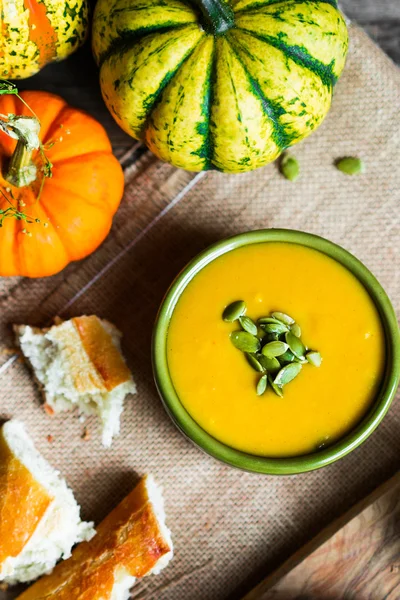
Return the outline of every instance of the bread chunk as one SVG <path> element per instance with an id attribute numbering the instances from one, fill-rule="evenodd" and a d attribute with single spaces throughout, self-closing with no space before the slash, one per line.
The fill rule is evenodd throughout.
<path id="1" fill-rule="evenodd" d="M 119 433 L 121 416 L 125 398 L 128 394 L 137 392 L 131 373 L 122 357 L 120 345 L 121 334 L 114 325 L 95 316 L 81 316 L 55 325 L 47 329 L 41 329 L 23 325 L 14 326 L 17 342 L 34 373 L 36 379 L 42 390 L 46 404 L 47 412 L 58 412 L 78 408 L 80 413 L 98 415 L 102 423 L 102 441 L 104 446 L 110 446 L 113 437 Z"/>
<path id="2" fill-rule="evenodd" d="M 46 573 L 50 572 L 60 558 L 68 558 L 74 545 L 79 542 L 91 539 L 94 534 L 93 523 L 80 521 L 80 508 L 66 483 L 35 448 L 22 423 L 16 420 L 12 420 L 5 423 L 0 430 L 0 580 L 10 584 L 30 581 Z"/>
<path id="3" fill-rule="evenodd" d="M 97 528 L 97 534 L 91 541 L 80 544 L 74 551 L 70 559 L 59 564 L 49 576 L 44 577 L 19 596 L 17 600 L 94 600 L 128 600 L 129 590 L 137 578 L 158 573 L 169 563 L 173 554 L 171 535 L 165 523 L 164 505 L 161 491 L 150 474 L 142 479 L 134 489 L 106 518 Z"/>

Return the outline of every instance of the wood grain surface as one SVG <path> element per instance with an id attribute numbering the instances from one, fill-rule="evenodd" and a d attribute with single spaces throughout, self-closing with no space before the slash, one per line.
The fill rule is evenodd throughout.
<path id="1" fill-rule="evenodd" d="M 340 5 L 348 17 L 362 26 L 369 34 L 396 63 L 400 64 L 400 0 L 339 0 Z"/>
<path id="2" fill-rule="evenodd" d="M 245 596 L 242 600 L 397 600 L 400 596 L 400 472 L 332 523 Z"/>

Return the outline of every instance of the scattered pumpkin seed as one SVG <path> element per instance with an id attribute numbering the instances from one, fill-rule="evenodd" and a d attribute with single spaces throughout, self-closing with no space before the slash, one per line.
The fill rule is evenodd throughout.
<path id="1" fill-rule="evenodd" d="M 286 314 L 281 312 L 272 312 L 272 317 L 283 323 L 288 326 L 292 325 L 296 322 L 293 318 Z"/>
<path id="2" fill-rule="evenodd" d="M 255 336 L 257 336 L 258 330 L 257 326 L 253 321 L 252 319 L 246 316 L 243 316 L 239 317 L 239 322 L 242 328 L 249 333 Z"/>
<path id="3" fill-rule="evenodd" d="M 224 310 L 222 316 L 223 320 L 227 322 L 233 322 L 246 313 L 246 305 L 244 301 L 241 300 L 230 303 Z"/>
<path id="4" fill-rule="evenodd" d="M 245 331 L 235 331 L 230 334 L 230 338 L 232 342 L 235 347 L 243 352 L 249 353 L 253 353 L 257 352 L 260 348 L 260 342 L 258 338 L 249 333 Z"/>
<path id="5" fill-rule="evenodd" d="M 356 157 L 346 157 L 336 161 L 335 165 L 337 169 L 344 173 L 348 175 L 356 175 L 365 172 L 365 165 L 362 160 Z"/>
<path id="6" fill-rule="evenodd" d="M 264 368 L 260 361 L 252 354 L 248 353 L 245 354 L 245 355 L 248 362 L 253 369 L 258 372 L 264 372 Z"/>
<path id="7" fill-rule="evenodd" d="M 288 348 L 288 344 L 281 341 L 274 341 L 266 344 L 262 349 L 262 354 L 268 358 L 272 358 L 277 357 L 285 353 Z"/>
<path id="8" fill-rule="evenodd" d="M 267 377 L 268 379 L 269 384 L 270 382 L 271 387 L 277 396 L 278 395 L 279 397 L 283 397 L 283 392 L 281 386 L 278 385 L 274 383 L 274 381 L 271 375 L 269 373 Z"/>
<path id="9" fill-rule="evenodd" d="M 300 372 L 302 368 L 302 365 L 298 363 L 290 363 L 282 368 L 275 377 L 274 381 L 275 385 L 282 386 L 287 384 L 295 378 Z"/>
<path id="10" fill-rule="evenodd" d="M 293 182 L 297 180 L 299 176 L 300 172 L 300 168 L 299 163 L 295 157 L 285 152 L 282 156 L 280 163 L 280 171 L 285 178 Z"/>
<path id="11" fill-rule="evenodd" d="M 267 386 L 268 381 L 267 376 L 268 375 L 263 375 L 259 380 L 256 387 L 257 395 L 261 396 L 261 395 L 265 393 Z"/>
<path id="12" fill-rule="evenodd" d="M 292 353 L 298 358 L 304 358 L 304 353 L 305 355 L 306 348 L 302 341 L 292 333 L 288 332 L 285 336 L 286 342 Z"/>
<path id="13" fill-rule="evenodd" d="M 290 329 L 292 334 L 299 338 L 301 337 L 301 330 L 300 326 L 296 323 L 294 323 L 291 327 Z"/>
<path id="14" fill-rule="evenodd" d="M 322 362 L 322 358 L 320 353 L 316 351 L 311 351 L 306 354 L 306 358 L 309 363 L 316 367 L 320 367 Z"/>
<path id="15" fill-rule="evenodd" d="M 273 358 L 269 358 L 261 354 L 258 358 L 258 362 L 260 363 L 264 370 L 270 373 L 275 373 L 279 371 L 281 367 L 280 363 L 278 359 L 274 357 Z"/>
<path id="16" fill-rule="evenodd" d="M 263 329 L 264 329 L 266 333 L 271 333 L 275 334 L 280 335 L 289 331 L 288 327 L 282 323 L 269 323 L 271 324 L 267 324 L 263 325 Z"/>
<path id="17" fill-rule="evenodd" d="M 294 355 L 289 348 L 285 353 L 279 356 L 279 360 L 280 364 L 285 364 L 293 362 L 295 360 L 295 356 Z"/>

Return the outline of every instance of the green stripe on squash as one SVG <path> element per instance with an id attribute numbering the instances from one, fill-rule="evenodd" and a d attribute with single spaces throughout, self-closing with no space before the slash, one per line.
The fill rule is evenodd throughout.
<path id="1" fill-rule="evenodd" d="M 304 46 L 290 46 L 281 40 L 269 36 L 257 35 L 250 31 L 246 31 L 256 38 L 282 51 L 289 58 L 299 65 L 311 71 L 319 76 L 323 84 L 330 87 L 336 84 L 337 79 L 333 71 L 335 63 L 334 58 L 328 66 L 313 58 Z M 241 28 L 244 32 L 247 29 Z"/>
<path id="2" fill-rule="evenodd" d="M 277 103 L 266 97 L 257 81 L 253 77 L 246 67 L 246 66 L 240 58 L 240 56 L 235 50 L 235 43 L 232 37 L 227 36 L 233 51 L 242 65 L 246 74 L 255 96 L 260 99 L 260 103 L 265 113 L 272 122 L 274 127 L 273 139 L 282 151 L 290 145 L 291 140 L 280 123 L 279 119 L 285 112 L 283 108 Z"/>
<path id="3" fill-rule="evenodd" d="M 244 10 L 247 11 L 257 9 L 273 7 L 276 5 L 290 4 L 292 5 L 303 4 L 305 0 L 234 0 L 231 5 L 236 15 L 237 14 Z M 309 3 L 327 4 L 332 6 L 333 8 L 338 9 L 338 4 L 336 0 L 306 0 Z"/>
<path id="4" fill-rule="evenodd" d="M 209 145 L 209 114 L 210 106 L 209 97 L 211 86 L 211 69 L 213 62 L 213 40 L 206 36 L 184 63 L 177 74 L 166 87 L 150 115 L 146 125 L 146 144 L 162 159 L 169 162 L 174 162 L 175 155 L 177 165 L 181 166 L 182 162 L 194 170 L 206 169 L 211 167 L 210 159 L 211 151 Z M 193 85 L 189 84 L 193 78 Z"/>
<path id="5" fill-rule="evenodd" d="M 94 16 L 93 41 L 95 56 L 100 65 L 100 79 L 103 96 L 109 109 L 123 129 L 138 139 L 143 139 L 153 152 L 161 158 L 177 166 L 196 171 L 214 168 L 228 172 L 243 172 L 263 165 L 275 159 L 284 149 L 310 134 L 322 121 L 330 107 L 333 87 L 344 66 L 348 40 L 345 22 L 333 0 L 273 0 L 269 2 L 241 0 L 227 4 L 222 0 L 194 0 L 194 6 L 175 0 L 98 0 Z"/>

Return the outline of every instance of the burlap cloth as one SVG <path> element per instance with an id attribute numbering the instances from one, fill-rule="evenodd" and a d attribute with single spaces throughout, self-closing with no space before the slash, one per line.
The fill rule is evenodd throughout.
<path id="1" fill-rule="evenodd" d="M 0 366 L 0 416 L 22 418 L 41 452 L 67 477 L 87 519 L 100 520 L 131 488 L 139 473 L 152 472 L 164 487 L 168 520 L 175 542 L 175 559 L 162 575 L 145 579 L 134 588 L 133 598 L 186 600 L 236 598 L 324 525 L 398 469 L 400 452 L 400 405 L 395 403 L 381 426 L 363 446 L 341 461 L 320 471 L 293 477 L 272 477 L 243 473 L 218 463 L 195 448 L 174 428 L 162 407 L 153 384 L 150 359 L 151 331 L 157 308 L 172 278 L 194 254 L 220 238 L 245 230 L 264 227 L 297 228 L 325 236 L 354 253 L 372 270 L 386 289 L 394 304 L 399 308 L 400 110 L 400 72 L 362 32 L 351 26 L 351 49 L 345 74 L 337 86 L 332 111 L 318 132 L 294 150 L 301 164 L 302 176 L 294 185 L 279 176 L 275 165 L 245 175 L 230 176 L 214 173 L 196 177 L 159 162 L 147 154 L 132 164 L 134 155 L 125 157 L 127 186 L 125 198 L 107 242 L 92 257 L 47 280 L 8 279 L 0 282 L 0 315 L 2 331 Z M 122 421 L 122 432 L 109 451 L 101 447 L 95 420 L 89 420 L 90 441 L 81 440 L 83 427 L 75 413 L 49 418 L 39 406 L 39 395 L 25 366 L 18 360 L 12 363 L 6 349 L 12 346 L 9 324 L 15 322 L 43 324 L 58 314 L 64 317 L 92 312 L 112 320 L 124 333 L 124 351 L 138 383 L 138 394 L 128 400 Z M 368 169 L 364 176 L 346 177 L 332 166 L 334 159 L 346 155 L 362 156 Z"/>

